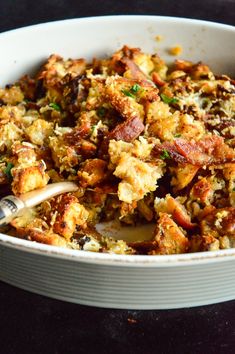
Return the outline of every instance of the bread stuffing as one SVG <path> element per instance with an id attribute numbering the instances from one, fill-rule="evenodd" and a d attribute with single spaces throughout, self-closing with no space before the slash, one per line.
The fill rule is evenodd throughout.
<path id="1" fill-rule="evenodd" d="M 65 59 L 56 54 L 51 55 L 33 77 L 26 75 L 14 83 L 0 89 L 0 175 L 1 197 L 11 193 L 17 196 L 43 187 L 51 183 L 62 181 L 74 181 L 79 188 L 76 192 L 66 193 L 48 200 L 18 216 L 0 230 L 4 233 L 36 242 L 85 251 L 135 255 L 164 255 L 217 250 L 235 247 L 235 81 L 226 75 L 215 75 L 207 64 L 177 59 L 169 65 L 156 54 L 144 53 L 141 49 L 125 46 L 109 57 L 95 58 L 90 63 L 83 58 L 75 59 Z M 133 228 L 139 225 L 154 224 L 152 239 L 128 241 L 114 239 L 97 231 L 97 224 L 117 220 L 124 226 Z"/>

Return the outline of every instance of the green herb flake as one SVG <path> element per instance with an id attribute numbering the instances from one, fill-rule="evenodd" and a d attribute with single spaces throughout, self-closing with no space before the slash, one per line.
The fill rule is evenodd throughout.
<path id="1" fill-rule="evenodd" d="M 169 159 L 171 158 L 169 152 L 165 149 L 164 149 L 161 154 L 160 157 L 162 160 Z"/>
<path id="2" fill-rule="evenodd" d="M 173 98 L 166 95 L 162 93 L 161 95 L 160 93 L 160 96 L 163 102 L 167 104 L 173 104 L 178 102 L 178 99 L 174 97 Z"/>
<path id="3" fill-rule="evenodd" d="M 137 84 L 134 84 L 131 88 L 130 92 L 131 91 L 133 93 L 137 93 L 141 88 L 141 86 Z"/>
<path id="4" fill-rule="evenodd" d="M 235 187 L 231 190 L 234 192 L 235 192 Z"/>
<path id="5" fill-rule="evenodd" d="M 61 107 L 56 103 L 53 102 L 49 103 L 49 107 L 55 110 L 60 112 L 61 111 Z"/>
<path id="6" fill-rule="evenodd" d="M 105 113 L 106 113 L 106 109 L 103 107 L 99 107 L 97 111 L 97 115 L 101 118 L 104 117 Z"/>
<path id="7" fill-rule="evenodd" d="M 6 167 L 3 172 L 5 172 L 3 173 L 7 176 L 8 180 L 11 180 L 12 178 L 11 169 L 15 166 L 10 162 L 8 162 Z"/>
<path id="8" fill-rule="evenodd" d="M 176 133 L 174 137 L 177 138 L 181 137 L 181 134 L 179 132 L 177 135 Z"/>
<path id="9" fill-rule="evenodd" d="M 121 92 L 125 95 L 132 98 L 135 98 L 135 95 L 134 95 L 129 91 L 125 89 L 124 88 Z"/>
<path id="10" fill-rule="evenodd" d="M 96 127 L 96 125 L 92 125 L 94 126 L 91 126 L 91 133 L 93 134 Z"/>

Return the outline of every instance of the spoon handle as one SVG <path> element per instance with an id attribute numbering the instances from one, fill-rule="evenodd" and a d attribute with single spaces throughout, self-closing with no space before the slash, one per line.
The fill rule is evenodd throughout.
<path id="1" fill-rule="evenodd" d="M 78 187 L 75 183 L 71 182 L 59 182 L 57 183 L 53 183 L 48 185 L 43 188 L 39 189 L 23 194 L 18 197 L 11 195 L 5 197 L 0 200 L 0 226 L 8 223 L 22 211 L 23 209 L 33 207 L 48 199 L 60 194 L 70 192 L 77 191 Z"/>

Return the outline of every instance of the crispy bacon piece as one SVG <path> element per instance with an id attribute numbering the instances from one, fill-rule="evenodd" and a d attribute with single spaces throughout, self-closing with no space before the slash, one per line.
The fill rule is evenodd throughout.
<path id="1" fill-rule="evenodd" d="M 166 142 L 161 145 L 155 146 L 154 152 L 159 154 L 161 151 L 167 150 L 171 158 L 178 162 L 185 163 L 189 163 L 193 165 L 200 166 L 223 163 L 227 162 L 231 162 L 235 161 L 235 151 L 231 148 L 225 143 L 223 138 L 215 135 L 211 136 L 207 136 L 199 141 L 189 141 L 182 139 L 175 139 L 173 143 Z"/>
<path id="2" fill-rule="evenodd" d="M 73 147 L 74 147 L 75 150 L 77 154 L 80 154 L 86 158 L 90 158 L 93 157 L 97 149 L 96 145 L 92 142 L 91 141 L 85 139 L 90 135 L 91 130 L 90 123 L 86 122 L 88 123 L 83 124 L 82 126 L 73 128 L 71 132 L 64 134 L 64 139 L 65 143 Z"/>
<path id="3" fill-rule="evenodd" d="M 192 229 L 197 225 L 193 223 L 192 224 L 190 216 L 187 212 L 184 206 L 180 204 L 177 200 L 170 196 L 167 199 L 167 207 L 168 211 L 172 216 L 173 219 L 177 224 L 186 229 Z"/>
<path id="4" fill-rule="evenodd" d="M 201 62 L 194 64 L 192 62 L 183 60 L 176 60 L 174 66 L 174 71 L 177 70 L 181 70 L 187 73 L 194 79 L 199 79 L 206 76 L 210 73 L 210 68 L 206 65 Z"/>
<path id="5" fill-rule="evenodd" d="M 189 72 L 192 68 L 193 67 L 193 63 L 189 61 L 183 60 L 175 60 L 174 65 L 174 70 L 180 70 L 185 72 Z"/>
<path id="6" fill-rule="evenodd" d="M 62 81 L 63 87 L 62 86 L 63 94 L 63 100 L 62 107 L 65 106 L 67 110 L 73 114 L 77 112 L 79 110 L 81 102 L 87 99 L 88 92 L 90 85 L 90 80 L 83 75 L 82 74 L 75 77 L 74 78 L 71 74 L 67 74 L 63 79 L 63 83 Z"/>
<path id="7" fill-rule="evenodd" d="M 24 75 L 19 81 L 19 85 L 24 94 L 25 98 L 26 98 L 29 100 L 34 100 L 36 95 L 37 87 L 37 82 L 33 79 L 28 76 L 29 75 Z M 39 82 L 40 84 L 40 81 Z"/>
<path id="8" fill-rule="evenodd" d="M 190 196 L 195 199 L 200 200 L 200 201 L 205 203 L 210 196 L 212 191 L 213 191 L 212 188 L 211 183 L 204 177 L 194 184 L 190 193 Z"/>
<path id="9" fill-rule="evenodd" d="M 152 77 L 153 82 L 159 87 L 161 87 L 167 84 L 166 83 L 165 81 L 161 79 L 160 75 L 156 72 L 153 72 Z"/>
<path id="10" fill-rule="evenodd" d="M 64 134 L 64 138 L 66 142 L 72 145 L 76 145 L 76 142 L 80 141 L 81 139 L 86 138 L 90 133 L 91 129 L 90 122 L 89 124 L 88 122 L 83 125 L 79 127 L 75 127 L 71 132 Z"/>
<path id="11" fill-rule="evenodd" d="M 108 152 L 108 149 L 110 140 L 122 140 L 126 142 L 131 142 L 137 138 L 142 133 L 144 129 L 144 125 L 140 118 L 136 116 L 135 116 L 128 119 L 122 123 L 116 126 L 104 139 L 101 144 L 98 155 L 100 158 L 104 159 Z"/>
<path id="12" fill-rule="evenodd" d="M 215 136 L 209 136 L 205 138 L 198 142 L 192 142 L 188 143 L 182 139 L 175 139 L 175 145 L 179 153 L 186 158 L 194 165 L 201 165 L 208 164 L 216 162 L 219 163 L 223 163 L 235 159 L 235 153 L 233 149 L 232 149 L 224 143 L 224 139 L 218 136 L 214 135 Z"/>
<path id="13" fill-rule="evenodd" d="M 128 246 L 134 249 L 137 253 L 137 254 L 141 254 L 145 255 L 147 254 L 151 254 L 156 251 L 157 247 L 157 242 L 154 240 L 145 241 L 135 242 L 130 242 L 129 241 Z"/>
<path id="14" fill-rule="evenodd" d="M 233 138 L 232 129 L 230 130 L 229 128 L 235 127 L 235 119 L 229 116 L 221 117 L 219 117 L 219 121 L 218 122 L 217 120 L 215 125 L 215 120 L 213 119 L 214 115 L 212 114 L 206 114 L 204 118 L 205 123 L 207 128 L 209 131 L 213 131 L 213 129 L 215 129 L 220 132 L 220 135 L 227 139 L 231 139 Z"/>
<path id="15" fill-rule="evenodd" d="M 127 57 L 124 57 L 120 60 L 121 62 L 125 68 L 125 70 L 129 70 L 133 79 L 144 80 L 148 79 L 147 78 L 147 77 L 139 67 L 140 66 L 136 65 L 134 61 Z"/>
<path id="16" fill-rule="evenodd" d="M 131 75 L 132 79 L 136 79 L 145 80 L 147 79 L 147 77 L 144 73 L 134 61 L 134 57 L 140 53 L 140 49 L 136 48 L 129 48 L 128 46 L 124 46 L 121 51 L 118 52 L 113 55 L 111 64 L 116 72 L 120 75 L 123 75 L 125 71 L 129 71 Z"/>
<path id="17" fill-rule="evenodd" d="M 109 136 L 109 140 L 122 140 L 126 142 L 131 142 L 137 138 L 144 130 L 144 125 L 140 118 L 138 117 L 132 117 L 130 118 L 124 122 L 118 125 L 110 132 Z"/>
<path id="18" fill-rule="evenodd" d="M 184 156 L 180 155 L 174 143 L 169 142 L 165 142 L 161 144 L 156 144 L 152 150 L 152 153 L 153 155 L 161 158 L 162 154 L 163 153 L 167 151 L 169 154 L 170 158 L 176 161 L 177 162 L 184 164 L 188 162 Z"/>

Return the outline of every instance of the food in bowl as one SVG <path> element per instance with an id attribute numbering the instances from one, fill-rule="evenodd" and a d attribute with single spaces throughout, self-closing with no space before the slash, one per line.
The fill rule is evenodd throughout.
<path id="1" fill-rule="evenodd" d="M 38 242 L 88 251 L 133 254 L 159 255 L 235 248 L 235 81 L 225 75 L 216 76 L 207 65 L 178 59 L 170 66 L 156 54 L 146 54 L 139 49 L 125 46 L 110 57 L 87 62 L 83 59 L 66 59 L 52 54 L 34 77 L 24 76 L 15 83 L 0 90 L 1 152 L 0 178 L 3 194 L 7 189 L 18 195 L 40 188 L 50 183 L 68 180 L 76 182 L 80 188 L 77 192 L 62 194 L 26 211 L 1 230 L 5 233 Z M 96 229 L 96 224 L 116 219 L 131 227 L 141 224 L 156 224 L 151 240 L 128 242 L 101 235 Z"/>

